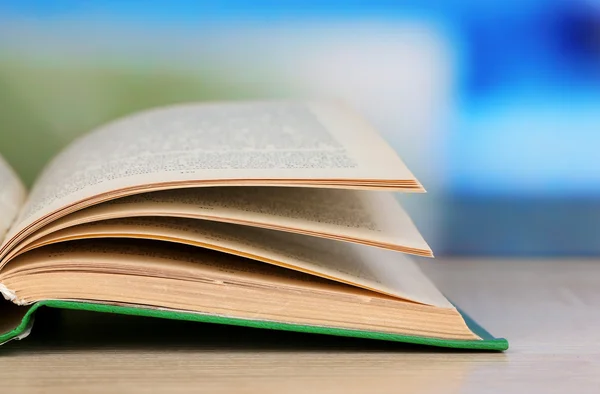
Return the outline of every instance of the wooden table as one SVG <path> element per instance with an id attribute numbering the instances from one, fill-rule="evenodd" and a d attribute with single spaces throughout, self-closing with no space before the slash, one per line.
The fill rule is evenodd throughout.
<path id="1" fill-rule="evenodd" d="M 423 268 L 449 297 L 495 334 L 508 337 L 512 348 L 505 354 L 476 353 L 436 350 L 372 341 L 226 327 L 79 312 L 41 311 L 32 338 L 0 347 L 0 384 L 2 393 L 35 392 L 139 392 L 257 392 L 270 393 L 293 392 L 326 393 L 335 392 L 402 393 L 474 392 L 493 393 L 600 393 L 600 261 L 483 261 L 438 260 L 422 262 Z"/>

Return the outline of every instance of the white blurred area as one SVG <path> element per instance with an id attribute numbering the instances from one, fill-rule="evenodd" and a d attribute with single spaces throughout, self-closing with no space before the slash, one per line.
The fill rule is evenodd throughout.
<path id="1" fill-rule="evenodd" d="M 398 196 L 435 251 L 442 216 L 438 211 L 439 204 L 443 189 L 444 155 L 445 134 L 450 125 L 450 105 L 452 101 L 453 73 L 453 62 L 447 44 L 440 33 L 430 26 L 412 23 L 391 26 L 371 25 L 347 25 L 311 30 L 310 34 L 290 31 L 291 36 L 302 36 L 303 45 L 298 49 L 281 43 L 276 51 L 282 59 L 275 77 L 282 81 L 274 83 L 274 87 L 282 90 L 289 89 L 290 94 L 311 97 L 330 97 L 346 101 L 366 117 L 401 156 L 429 191 L 428 195 L 416 195 Z"/>
<path id="2" fill-rule="evenodd" d="M 217 79 L 212 85 L 243 92 L 242 98 L 256 97 L 329 98 L 344 100 L 364 115 L 397 151 L 429 191 L 429 195 L 401 196 L 402 201 L 435 251 L 440 217 L 437 210 L 444 186 L 444 146 L 449 125 L 455 70 L 446 32 L 437 25 L 416 20 L 377 22 L 282 23 L 273 25 L 233 23 L 198 27 L 169 25 L 161 26 L 132 25 L 128 23 L 62 20 L 41 22 L 23 21 L 0 27 L 0 48 L 8 48 L 10 53 L 37 66 L 62 67 L 72 70 L 75 83 L 66 88 L 47 105 L 35 89 L 12 86 L 24 99 L 33 102 L 49 123 L 53 122 L 52 113 L 69 113 L 52 128 L 58 139 L 66 121 L 86 124 L 103 117 L 101 112 L 107 110 L 115 93 L 100 80 L 77 77 L 86 74 L 85 69 L 102 67 L 147 70 L 170 75 L 177 74 L 201 78 L 208 74 Z M 75 130 L 76 126 L 63 129 Z"/>

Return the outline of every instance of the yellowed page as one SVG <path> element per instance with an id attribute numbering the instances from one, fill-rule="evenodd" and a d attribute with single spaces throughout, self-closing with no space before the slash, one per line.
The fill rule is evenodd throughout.
<path id="1" fill-rule="evenodd" d="M 58 231 L 40 239 L 29 246 L 28 250 L 57 242 L 88 238 L 142 238 L 168 241 L 193 245 L 230 253 L 281 266 L 424 304 L 450 308 L 453 307 L 409 258 L 402 254 L 371 247 L 283 232 L 216 222 L 190 219 L 159 217 L 147 217 L 110 220 L 81 225 Z"/>
<path id="2" fill-rule="evenodd" d="M 11 238 L 48 215 L 77 203 L 84 204 L 94 199 L 109 199 L 116 194 L 132 194 L 136 192 L 203 185 L 252 184 L 260 185 L 297 184 L 338 187 L 387 187 L 417 191 L 423 189 L 397 155 L 369 125 L 345 107 L 337 104 L 280 101 L 276 102 L 249 102 L 186 104 L 154 109 L 123 118 L 98 129 L 74 142 L 50 163 L 36 183 L 15 228 L 9 233 Z"/>
<path id="3" fill-rule="evenodd" d="M 4 239 L 4 237 L 17 216 L 19 211 L 25 200 L 26 192 L 25 188 L 15 173 L 5 160 L 0 155 L 0 240 Z"/>
<path id="4" fill-rule="evenodd" d="M 20 305 L 51 299 L 94 301 L 173 309 L 264 321 L 273 321 L 355 329 L 439 338 L 475 340 L 480 339 L 470 331 L 456 308 L 440 308 L 407 301 L 325 279 L 224 253 L 189 246 L 142 240 L 97 239 L 50 245 L 25 254 L 16 259 L 0 273 L 0 279 L 7 285 L 3 294 Z"/>
<path id="5" fill-rule="evenodd" d="M 66 227 L 101 220 L 130 217 L 151 216 L 183 217 L 227 222 L 287 231 L 365 244 L 425 256 L 432 256 L 431 250 L 393 195 L 383 192 L 307 188 L 272 187 L 213 187 L 205 188 L 180 189 L 140 194 L 107 202 L 73 213 L 53 222 L 29 237 L 17 247 L 13 248 L 13 253 L 36 239 Z"/>

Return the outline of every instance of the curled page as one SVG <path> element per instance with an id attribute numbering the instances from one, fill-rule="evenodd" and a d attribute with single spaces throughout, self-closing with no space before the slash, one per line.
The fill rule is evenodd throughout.
<path id="1" fill-rule="evenodd" d="M 411 191 L 423 191 L 422 187 L 397 155 L 372 128 L 350 110 L 337 104 L 287 101 L 270 102 L 196 103 L 154 109 L 129 116 L 99 128 L 74 142 L 51 162 L 37 181 L 10 237 L 12 238 L 51 215 L 77 205 L 79 208 L 119 196 L 148 191 L 197 186 L 294 185 L 322 187 L 388 189 Z"/>
<path id="2" fill-rule="evenodd" d="M 210 249 L 241 256 L 318 276 L 415 302 L 447 308 L 452 308 L 451 304 L 420 271 L 415 263 L 405 255 L 366 246 L 277 231 L 202 220 L 167 217 L 139 217 L 124 219 L 115 219 L 80 225 L 55 232 L 39 239 L 28 246 L 24 252 L 55 243 L 90 238 L 136 238 L 175 242 Z"/>
<path id="3" fill-rule="evenodd" d="M 24 186 L 15 173 L 5 160 L 0 155 L 0 244 L 17 215 L 25 199 L 26 192 Z"/>
<path id="4" fill-rule="evenodd" d="M 102 220 L 133 217 L 180 217 L 240 224 L 364 244 L 432 258 L 431 250 L 409 217 L 391 193 L 353 190 L 281 187 L 211 187 L 169 190 L 142 194 L 117 199 L 77 211 L 53 222 L 29 236 L 0 261 L 6 261 L 30 243 L 53 232 L 77 225 Z"/>

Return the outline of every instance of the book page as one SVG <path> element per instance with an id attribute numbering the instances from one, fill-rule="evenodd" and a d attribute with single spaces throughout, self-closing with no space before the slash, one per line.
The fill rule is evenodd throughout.
<path id="1" fill-rule="evenodd" d="M 257 321 L 263 327 L 269 327 L 269 322 L 281 322 L 324 327 L 333 327 L 452 339 L 480 340 L 468 328 L 459 312 L 454 308 L 442 308 L 411 302 L 300 272 L 229 254 L 186 245 L 144 240 L 95 239 L 61 243 L 44 247 L 19 256 L 0 273 L 0 280 L 4 283 L 15 303 L 25 305 L 47 299 L 94 301 L 111 304 L 116 303 L 133 306 L 197 312 L 221 317 L 240 318 Z"/>
<path id="2" fill-rule="evenodd" d="M 297 184 L 334 187 L 371 188 L 391 187 L 397 190 L 423 191 L 421 186 L 397 155 L 369 125 L 342 105 L 335 104 L 282 101 L 278 102 L 250 102 L 186 104 L 149 110 L 112 122 L 75 141 L 50 163 L 36 183 L 11 236 L 49 214 L 77 203 L 83 203 L 99 196 L 106 200 L 117 194 L 131 194 L 142 191 L 206 185 L 252 184 L 256 185 Z"/>
<path id="3" fill-rule="evenodd" d="M 286 187 L 212 187 L 204 188 L 179 189 L 140 194 L 113 200 L 75 212 L 53 222 L 30 236 L 10 253 L 14 253 L 37 238 L 71 226 L 101 220 L 131 217 L 157 216 L 183 217 L 241 224 L 299 233 L 365 244 L 430 257 L 432 252 L 409 217 L 392 194 L 384 192 Z"/>
<path id="4" fill-rule="evenodd" d="M 5 160 L 0 155 L 0 241 L 3 241 L 5 235 L 16 217 L 21 207 L 24 202 L 26 193 L 25 188 L 15 173 Z"/>
<path id="5" fill-rule="evenodd" d="M 29 246 L 28 250 L 54 243 L 78 239 L 95 238 L 141 238 L 168 241 L 207 248 L 257 260 L 390 295 L 416 302 L 441 307 L 452 308 L 451 304 L 420 271 L 406 255 L 365 246 L 295 234 L 231 224 L 190 219 L 159 217 L 148 217 L 110 220 L 81 225 L 58 231 L 40 239 Z"/>

